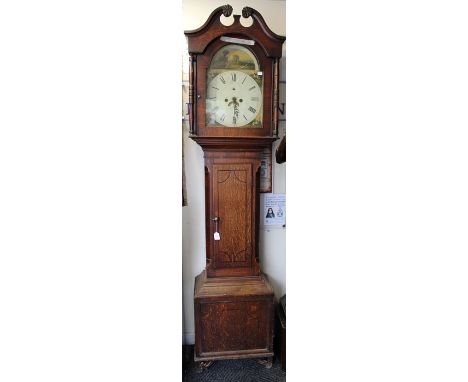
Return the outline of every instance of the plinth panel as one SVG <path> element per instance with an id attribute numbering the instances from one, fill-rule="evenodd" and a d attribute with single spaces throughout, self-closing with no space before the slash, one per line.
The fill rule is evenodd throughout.
<path id="1" fill-rule="evenodd" d="M 221 278 L 207 279 L 204 272 L 196 278 L 195 293 L 195 321 L 196 329 L 195 360 L 228 359 L 250 357 L 267 357 L 273 355 L 273 293 L 269 284 L 264 276 L 235 278 Z"/>

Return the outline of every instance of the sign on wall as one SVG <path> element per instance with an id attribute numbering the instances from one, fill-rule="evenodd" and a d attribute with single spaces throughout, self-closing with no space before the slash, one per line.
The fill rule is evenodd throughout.
<path id="1" fill-rule="evenodd" d="M 285 207 L 286 199 L 285 194 L 275 194 L 271 193 L 269 194 L 265 194 L 264 213 L 264 225 L 285 225 L 286 209 L 286 205 Z"/>

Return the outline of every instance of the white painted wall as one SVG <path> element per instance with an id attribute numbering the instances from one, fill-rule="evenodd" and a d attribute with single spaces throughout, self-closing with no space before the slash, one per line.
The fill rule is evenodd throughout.
<path id="1" fill-rule="evenodd" d="M 188 343 L 194 343 L 194 317 L 193 298 L 194 278 L 205 268 L 204 185 L 204 165 L 202 149 L 195 142 L 188 138 L 188 126 L 185 121 L 183 133 L 188 206 L 183 207 L 183 228 L 182 232 L 183 242 L 183 342 Z M 200 0 L 183 0 L 183 26 L 184 30 L 196 29 L 204 23 L 211 12 L 219 6 L 227 3 L 233 6 L 233 14 L 241 14 L 243 6 L 249 6 L 259 11 L 271 29 L 278 34 L 285 35 L 285 1 L 277 0 L 257 0 L 253 1 L 225 0 L 218 1 Z M 276 297 L 281 297 L 286 291 L 286 266 L 285 250 L 286 228 L 276 226 L 267 228 L 260 226 L 260 254 L 261 268 L 268 276 L 273 286 Z M 286 164 L 279 165 L 273 159 L 273 193 L 286 193 Z M 284 46 L 280 80 L 285 80 L 285 44 Z M 279 134 L 281 138 L 285 133 L 285 122 L 279 122 Z M 274 153 L 279 140 L 273 146 Z M 261 208 L 263 208 L 263 197 L 261 197 Z M 284 84 L 280 89 L 284 91 Z M 184 68 L 188 67 L 185 61 Z"/>

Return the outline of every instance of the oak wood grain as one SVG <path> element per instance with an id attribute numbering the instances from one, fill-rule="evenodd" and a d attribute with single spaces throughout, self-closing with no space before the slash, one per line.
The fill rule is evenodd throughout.
<path id="1" fill-rule="evenodd" d="M 254 357 L 267 357 L 273 355 L 273 320 L 274 298 L 272 289 L 265 275 L 246 277 L 227 277 L 207 278 L 205 270 L 196 278 L 194 294 L 196 320 L 195 337 L 195 359 L 199 360 Z"/>

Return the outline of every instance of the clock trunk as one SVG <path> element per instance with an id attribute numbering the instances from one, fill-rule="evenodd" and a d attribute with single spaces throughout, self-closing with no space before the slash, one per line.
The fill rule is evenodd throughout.
<path id="1" fill-rule="evenodd" d="M 234 150 L 227 152 L 215 150 L 205 147 L 205 182 L 206 204 L 207 258 L 207 277 L 226 276 L 248 276 L 259 275 L 258 252 L 257 240 L 259 224 L 258 219 L 259 175 L 261 151 L 244 151 L 244 149 Z M 215 233 L 219 234 L 218 241 L 215 237 Z"/>

